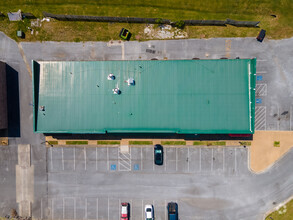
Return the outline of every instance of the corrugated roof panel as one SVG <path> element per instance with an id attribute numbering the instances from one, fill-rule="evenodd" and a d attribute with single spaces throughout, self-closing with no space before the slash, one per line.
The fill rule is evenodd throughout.
<path id="1" fill-rule="evenodd" d="M 237 59 L 235 60 L 180 60 L 158 61 L 85 61 L 77 62 L 33 61 L 35 108 L 35 132 L 56 133 L 60 132 L 73 133 L 135 132 L 209 133 L 254 133 L 254 99 L 255 77 L 255 59 Z M 113 88 L 120 88 L 121 95 L 113 94 Z M 135 85 L 128 85 L 127 80 L 132 77 L 135 81 Z M 107 76 L 112 73 L 116 80 L 108 80 Z M 45 106 L 45 111 L 40 111 L 40 106 Z"/>

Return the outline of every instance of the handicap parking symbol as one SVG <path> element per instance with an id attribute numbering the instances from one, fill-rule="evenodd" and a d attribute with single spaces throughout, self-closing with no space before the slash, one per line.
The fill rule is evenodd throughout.
<path id="1" fill-rule="evenodd" d="M 134 164 L 134 170 L 139 170 L 139 164 Z"/>
<path id="2" fill-rule="evenodd" d="M 257 81 L 262 81 L 263 77 L 264 76 L 257 76 Z"/>
<path id="3" fill-rule="evenodd" d="M 257 104 L 261 104 L 262 103 L 262 99 L 261 98 L 257 98 L 256 101 Z"/>
<path id="4" fill-rule="evenodd" d="M 116 164 L 111 164 L 111 170 L 116 170 Z"/>

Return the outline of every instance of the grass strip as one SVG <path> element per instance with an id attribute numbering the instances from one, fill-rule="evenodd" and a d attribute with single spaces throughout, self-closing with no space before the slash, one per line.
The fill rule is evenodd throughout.
<path id="1" fill-rule="evenodd" d="M 274 141 L 274 147 L 280 147 L 280 141 Z"/>
<path id="2" fill-rule="evenodd" d="M 224 141 L 217 141 L 213 142 L 207 141 L 195 141 L 194 140 L 193 145 L 197 145 L 212 146 L 225 146 L 226 144 L 226 142 Z"/>
<path id="3" fill-rule="evenodd" d="M 161 144 L 164 145 L 186 145 L 186 142 L 184 141 L 162 141 Z"/>
<path id="4" fill-rule="evenodd" d="M 243 141 L 245 142 L 240 142 L 238 143 L 242 146 L 251 146 L 251 142 L 247 142 Z"/>
<path id="5" fill-rule="evenodd" d="M 66 145 L 87 145 L 88 143 L 88 141 L 66 141 Z"/>
<path id="6" fill-rule="evenodd" d="M 153 145 L 153 142 L 151 141 L 129 141 L 129 145 Z"/>
<path id="7" fill-rule="evenodd" d="M 50 145 L 58 145 L 58 141 L 48 141 L 47 143 Z"/>
<path id="8" fill-rule="evenodd" d="M 288 203 L 281 207 L 277 210 L 268 215 L 265 219 L 266 220 L 286 220 L 293 219 L 293 200 L 290 200 Z"/>
<path id="9" fill-rule="evenodd" d="M 120 145 L 120 141 L 97 141 L 97 144 L 100 145 Z"/>

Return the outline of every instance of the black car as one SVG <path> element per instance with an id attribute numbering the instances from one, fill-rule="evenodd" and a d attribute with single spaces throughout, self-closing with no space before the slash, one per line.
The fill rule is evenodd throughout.
<path id="1" fill-rule="evenodd" d="M 163 147 L 160 145 L 158 144 L 154 146 L 154 163 L 157 165 L 163 165 Z"/>
<path id="2" fill-rule="evenodd" d="M 262 29 L 261 30 L 258 36 L 257 35 L 257 39 L 260 43 L 261 42 L 264 40 L 266 33 L 266 31 Z"/>
<path id="3" fill-rule="evenodd" d="M 169 202 L 167 208 L 168 210 L 168 220 L 178 220 L 178 204 L 174 202 L 170 202 L 170 204 Z"/>

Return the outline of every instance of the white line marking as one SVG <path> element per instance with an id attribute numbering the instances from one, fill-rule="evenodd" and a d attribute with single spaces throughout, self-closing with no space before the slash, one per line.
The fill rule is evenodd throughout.
<path id="1" fill-rule="evenodd" d="M 63 219 L 65 219 L 65 214 L 64 201 L 64 197 L 63 199 Z"/>
<path id="2" fill-rule="evenodd" d="M 130 154 L 129 155 L 130 165 L 129 169 L 130 167 L 130 172 L 132 167 L 131 153 L 131 147 L 129 150 Z"/>
<path id="3" fill-rule="evenodd" d="M 132 198 L 130 201 L 131 206 L 130 211 L 131 216 L 130 214 L 131 219 L 133 215 L 132 216 L 133 212 L 132 209 L 133 211 L 132 204 Z"/>
<path id="4" fill-rule="evenodd" d="M 108 198 L 108 220 L 109 220 L 109 196 Z"/>
<path id="5" fill-rule="evenodd" d="M 118 204 L 119 210 L 118 211 L 120 217 L 121 215 L 120 209 L 121 211 L 120 207 L 121 201 L 119 198 L 119 203 Z M 132 216 L 131 215 L 131 217 L 132 217 Z M 118 217 L 118 219 L 119 219 L 119 218 Z"/>
<path id="6" fill-rule="evenodd" d="M 51 168 L 53 172 L 53 161 L 52 156 L 53 158 L 52 148 L 48 148 L 50 149 L 51 159 Z"/>
<path id="7" fill-rule="evenodd" d="M 41 219 L 43 219 L 43 211 L 42 198 L 41 199 Z"/>
<path id="8" fill-rule="evenodd" d="M 98 197 L 96 200 L 97 204 L 96 209 L 96 218 L 99 219 L 98 215 L 99 217 L 98 212 L 99 205 L 98 207 L 99 201 Z"/>
<path id="9" fill-rule="evenodd" d="M 109 159 L 108 146 L 107 149 L 107 169 L 109 172 Z"/>
<path id="10" fill-rule="evenodd" d="M 175 160 L 176 172 L 178 170 L 177 165 L 178 155 L 177 154 L 178 148 L 176 146 L 175 150 L 176 148 L 175 153 L 176 153 L 175 157 L 176 156 Z"/>
<path id="11" fill-rule="evenodd" d="M 256 71 L 256 74 L 263 74 L 267 73 L 267 71 Z"/>
<path id="12" fill-rule="evenodd" d="M 213 148 L 212 149 L 212 158 L 211 171 L 213 171 L 213 159 L 214 155 Z"/>
<path id="13" fill-rule="evenodd" d="M 74 219 L 76 219 L 76 198 L 74 198 Z"/>
<path id="14" fill-rule="evenodd" d="M 144 219 L 143 216 L 143 210 L 144 212 L 143 207 L 143 199 L 142 201 L 142 219 Z"/>
<path id="15" fill-rule="evenodd" d="M 85 169 L 85 171 L 87 167 L 86 162 L 86 148 L 84 146 L 84 157 Z"/>
<path id="16" fill-rule="evenodd" d="M 98 158 L 97 147 L 96 150 L 96 170 L 98 170 Z"/>
<path id="17" fill-rule="evenodd" d="M 199 168 L 201 172 L 201 149 L 200 147 L 200 151 L 199 158 L 200 156 L 199 161 Z"/>
<path id="18" fill-rule="evenodd" d="M 74 146 L 74 172 L 76 168 L 75 157 L 75 150 L 76 148 Z"/>
<path id="19" fill-rule="evenodd" d="M 143 158 L 142 147 L 141 149 L 141 170 L 143 170 L 143 163 L 142 160 L 143 162 Z"/>
<path id="20" fill-rule="evenodd" d="M 236 174 L 237 166 L 236 161 L 237 163 L 236 156 L 236 152 L 237 148 L 234 148 L 234 169 Z"/>
<path id="21" fill-rule="evenodd" d="M 152 158 L 153 158 L 152 163 L 153 164 L 153 172 L 155 168 L 154 168 L 154 152 L 152 152 Z M 166 164 L 164 164 L 166 166 Z M 165 160 L 165 161 L 167 161 Z M 167 163 L 165 162 L 165 163 Z"/>
<path id="22" fill-rule="evenodd" d="M 85 217 L 87 220 L 87 198 L 85 198 Z"/>
<path id="23" fill-rule="evenodd" d="M 189 146 L 188 149 L 188 158 L 187 156 L 188 160 L 187 163 L 188 161 L 188 174 L 190 171 L 190 167 L 189 169 L 190 164 L 189 166 L 190 160 L 189 156 L 190 158 L 189 151 Z"/>
<path id="24" fill-rule="evenodd" d="M 54 218 L 54 202 L 53 201 L 54 199 L 52 197 L 51 202 L 51 204 L 52 216 L 51 216 L 53 220 Z"/>
<path id="25" fill-rule="evenodd" d="M 165 199 L 165 209 L 164 207 L 165 211 L 165 220 L 167 219 L 167 203 Z"/>
<path id="26" fill-rule="evenodd" d="M 62 168 L 64 171 L 64 157 L 63 146 L 62 149 Z"/>
<path id="27" fill-rule="evenodd" d="M 223 172 L 225 169 L 225 165 L 224 167 L 225 161 L 225 148 L 223 148 Z"/>
<path id="28" fill-rule="evenodd" d="M 166 172 L 167 168 L 167 149 L 169 148 L 166 148 L 165 155 L 165 165 L 164 169 Z M 154 162 L 153 163 L 154 165 Z"/>

